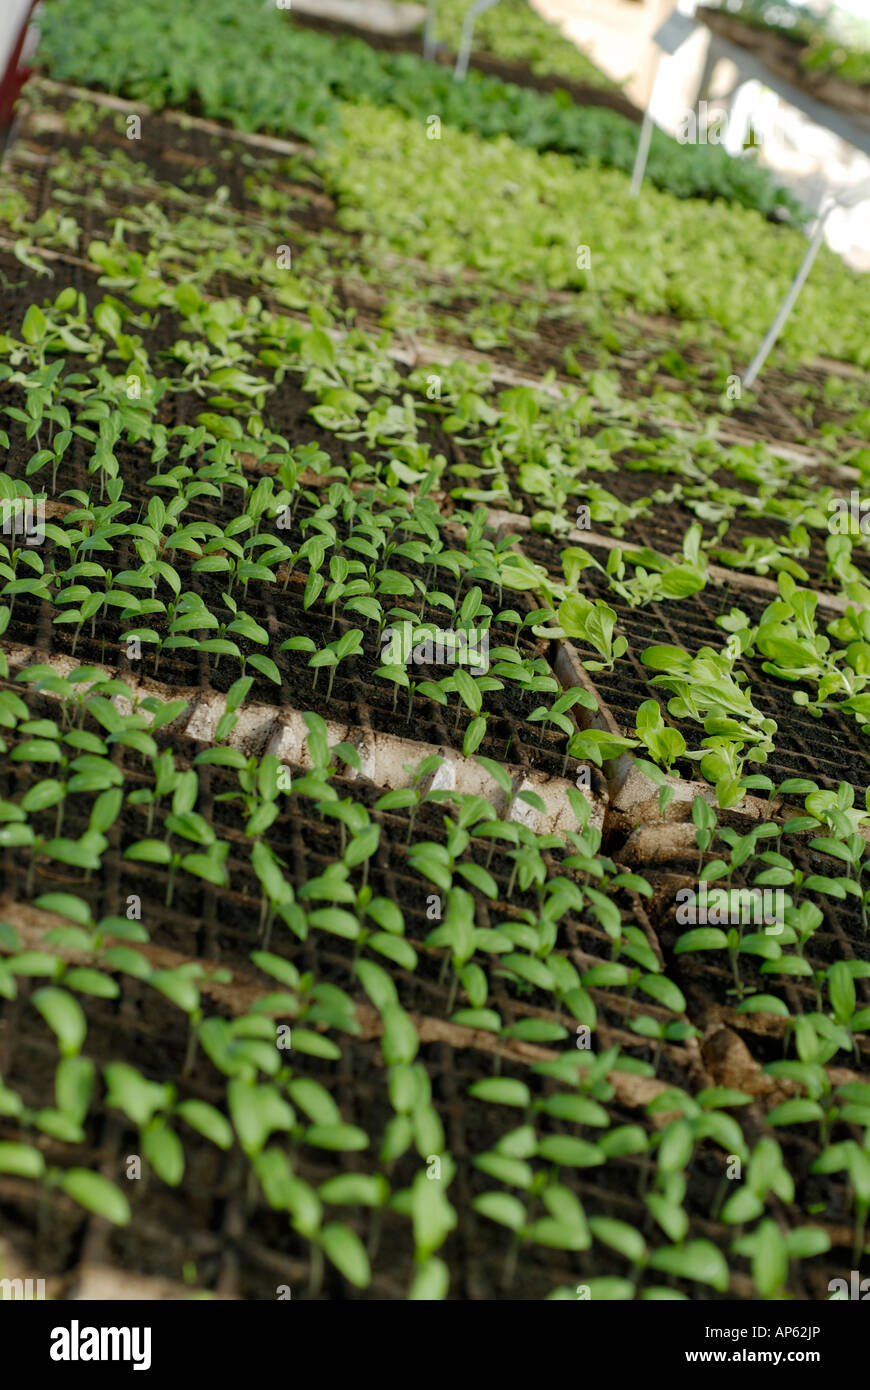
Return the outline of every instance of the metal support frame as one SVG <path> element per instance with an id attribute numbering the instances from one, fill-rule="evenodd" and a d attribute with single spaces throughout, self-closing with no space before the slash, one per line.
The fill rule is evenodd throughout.
<path id="1" fill-rule="evenodd" d="M 696 94 L 695 109 L 708 94 L 715 67 L 721 58 L 730 59 L 738 69 L 738 78 L 730 94 L 732 99 L 737 87 L 753 79 L 776 92 L 782 99 L 799 110 L 817 125 L 829 130 L 864 153 L 870 156 L 870 119 L 857 114 L 853 117 L 813 97 L 771 71 L 748 50 L 712 33 Z M 836 208 L 848 208 L 870 198 L 870 179 L 856 185 L 830 193 L 828 204 L 821 209 L 803 260 L 775 317 L 742 379 L 742 387 L 751 389 L 785 325 L 821 247 L 828 217 Z M 696 25 L 679 14 L 673 14 L 653 37 L 659 48 L 652 87 L 640 134 L 630 187 L 631 196 L 638 197 L 642 186 L 654 124 L 651 113 L 660 72 L 661 55 L 674 53 Z"/>
<path id="2" fill-rule="evenodd" d="M 474 0 L 464 16 L 461 40 L 453 75 L 453 81 L 463 81 L 467 73 L 472 45 L 476 17 L 496 4 L 499 0 Z"/>
<path id="3" fill-rule="evenodd" d="M 28 36 L 36 5 L 36 0 L 7 0 L 0 14 L 0 134 L 7 140 L 11 125 L 14 105 L 23 84 L 26 73 L 23 65 L 26 60 L 25 48 L 29 49 Z"/>
<path id="4" fill-rule="evenodd" d="M 781 332 L 799 295 L 800 291 L 808 276 L 822 243 L 828 214 L 833 208 L 833 203 L 819 218 L 803 260 L 773 322 L 758 349 L 742 380 L 742 386 L 747 390 L 751 388 Z"/>
<path id="5" fill-rule="evenodd" d="M 708 94 L 715 68 L 721 59 L 731 60 L 739 74 L 729 96 L 746 81 L 756 80 L 821 128 L 828 130 L 866 155 L 870 156 L 870 118 L 860 113 L 850 114 L 819 100 L 771 70 L 748 49 L 717 34 L 712 33 L 696 96 L 696 105 Z M 835 209 L 852 207 L 870 197 L 870 180 L 830 193 L 827 205 L 823 203 L 804 258 L 774 319 L 742 379 L 742 386 L 747 390 L 753 386 L 785 325 L 821 247 L 828 217 Z"/>
<path id="6" fill-rule="evenodd" d="M 631 180 L 629 192 L 631 197 L 639 197 L 646 168 L 654 124 L 653 118 L 651 113 L 660 73 L 661 53 L 655 58 L 655 66 L 652 87 L 643 118 Z"/>
<path id="7" fill-rule="evenodd" d="M 784 326 L 807 278 L 822 244 L 828 216 L 837 208 L 851 208 L 870 198 L 870 180 L 865 180 L 860 183 L 832 193 L 826 207 L 821 210 L 804 258 L 774 319 L 742 379 L 742 387 L 748 390 L 753 386 Z"/>
<path id="8" fill-rule="evenodd" d="M 654 124 L 652 113 L 656 88 L 660 74 L 662 56 L 671 56 L 697 31 L 697 24 L 693 19 L 675 11 L 659 27 L 651 37 L 657 48 L 652 84 L 643 119 L 630 186 L 630 196 L 637 197 L 641 189 L 645 172 Z"/>
<path id="9" fill-rule="evenodd" d="M 699 83 L 695 104 L 707 94 L 715 67 L 720 60 L 728 59 L 737 67 L 739 76 L 735 86 L 754 79 L 775 92 L 787 103 L 800 111 L 815 124 L 830 131 L 870 157 L 870 117 L 858 112 L 850 114 L 816 98 L 772 71 L 749 50 L 718 35 L 711 35 L 709 49 Z"/>
<path id="10" fill-rule="evenodd" d="M 434 59 L 437 42 L 437 0 L 427 0 L 427 11 L 423 34 L 423 48 L 422 55 L 425 60 L 430 60 Z"/>

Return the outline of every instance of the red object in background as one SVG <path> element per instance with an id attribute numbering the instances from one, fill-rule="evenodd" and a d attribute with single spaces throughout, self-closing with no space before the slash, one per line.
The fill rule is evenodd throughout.
<path id="1" fill-rule="evenodd" d="M 0 148 L 4 142 L 12 125 L 14 106 L 30 71 L 26 65 L 33 50 L 35 33 L 30 24 L 37 6 L 37 0 L 4 0 L 0 17 Z"/>

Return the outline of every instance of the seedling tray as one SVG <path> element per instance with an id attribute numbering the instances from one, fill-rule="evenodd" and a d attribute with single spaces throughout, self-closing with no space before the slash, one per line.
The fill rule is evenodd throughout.
<path id="1" fill-rule="evenodd" d="M 633 609 L 611 590 L 604 573 L 589 567 L 579 577 L 579 591 L 591 599 L 604 599 L 618 615 L 618 630 L 628 638 L 628 649 L 611 672 L 594 671 L 589 678 L 599 700 L 627 736 L 634 735 L 636 710 L 643 699 L 656 698 L 662 706 L 664 719 L 680 729 L 690 746 L 698 746 L 704 729 L 690 721 L 672 720 L 666 710 L 668 695 L 650 683 L 656 672 L 640 663 L 644 648 L 656 644 L 671 644 L 693 653 L 705 645 L 718 650 L 723 646 L 727 635 L 714 621 L 735 606 L 746 612 L 752 625 L 758 622 L 768 601 L 753 598 L 745 587 L 709 584 L 702 592 L 672 603 L 652 603 Z M 864 790 L 870 782 L 870 750 L 856 722 L 829 709 L 818 720 L 793 702 L 790 686 L 765 675 L 757 662 L 750 668 L 744 664 L 755 705 L 776 722 L 775 746 L 766 763 L 753 769 L 772 778 L 775 784 L 792 777 L 810 778 L 824 788 L 835 788 L 841 782 L 849 783 L 856 789 L 856 800 L 863 804 Z M 522 541 L 524 552 L 556 576 L 561 573 L 559 542 L 529 534 Z M 575 643 L 581 659 L 595 659 L 597 654 Z M 693 777 L 691 765 L 683 773 Z"/>

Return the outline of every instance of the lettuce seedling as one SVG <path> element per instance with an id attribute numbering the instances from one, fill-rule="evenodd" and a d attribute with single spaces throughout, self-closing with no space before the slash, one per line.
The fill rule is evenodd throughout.
<path id="1" fill-rule="evenodd" d="M 636 718 L 636 730 L 638 737 L 648 749 L 653 758 L 669 772 L 677 760 L 685 755 L 686 749 L 685 740 L 679 730 L 665 726 L 658 701 L 651 699 L 642 702 L 637 711 Z"/>
<path id="2" fill-rule="evenodd" d="M 567 637 L 580 640 L 600 654 L 602 661 L 583 661 L 584 667 L 589 670 L 612 670 L 615 663 L 627 650 L 628 642 L 625 636 L 613 637 L 618 614 L 602 600 L 598 599 L 593 602 L 576 593 L 563 599 L 557 610 L 558 625 Z"/>

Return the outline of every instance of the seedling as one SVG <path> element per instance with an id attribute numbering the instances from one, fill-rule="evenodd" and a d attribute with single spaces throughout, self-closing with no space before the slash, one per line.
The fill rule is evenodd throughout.
<path id="1" fill-rule="evenodd" d="M 310 659 L 308 665 L 315 670 L 315 688 L 319 669 L 325 665 L 330 670 L 326 699 L 330 700 L 336 670 L 342 661 L 361 653 L 363 649 L 363 633 L 358 629 L 350 629 L 334 642 L 314 654 Z"/>
<path id="2" fill-rule="evenodd" d="M 583 665 L 588 671 L 612 670 L 616 662 L 627 650 L 628 642 L 626 636 L 613 637 L 617 619 L 617 613 L 602 600 L 591 601 L 580 595 L 570 595 L 563 600 L 558 609 L 558 622 L 565 635 L 579 640 L 600 654 L 602 661 L 583 660 Z"/>

